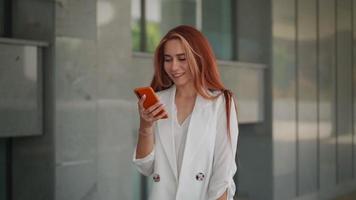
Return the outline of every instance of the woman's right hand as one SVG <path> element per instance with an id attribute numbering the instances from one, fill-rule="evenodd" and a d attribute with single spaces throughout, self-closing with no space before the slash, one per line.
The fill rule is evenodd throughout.
<path id="1" fill-rule="evenodd" d="M 138 102 L 138 108 L 140 116 L 140 128 L 141 130 L 146 129 L 152 129 L 154 122 L 164 117 L 167 113 L 165 109 L 164 108 L 164 103 L 163 105 L 160 101 L 146 109 L 143 106 L 143 104 L 146 98 L 146 95 L 143 95 Z M 156 114 L 161 113 L 158 115 Z"/>

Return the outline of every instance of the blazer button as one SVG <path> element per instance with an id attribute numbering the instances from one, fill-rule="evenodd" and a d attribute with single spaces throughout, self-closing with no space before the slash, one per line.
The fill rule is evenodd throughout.
<path id="1" fill-rule="evenodd" d="M 153 177 L 154 182 L 159 182 L 160 180 L 160 175 L 158 174 L 154 174 Z"/>
<path id="2" fill-rule="evenodd" d="M 200 172 L 195 176 L 197 177 L 195 177 L 197 181 L 203 181 L 205 177 L 204 173 Z"/>

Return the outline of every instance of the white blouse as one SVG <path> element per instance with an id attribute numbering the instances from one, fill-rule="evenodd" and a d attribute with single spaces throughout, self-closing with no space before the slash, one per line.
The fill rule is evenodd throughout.
<path id="1" fill-rule="evenodd" d="M 180 171 L 181 169 L 184 152 L 185 144 L 190 121 L 190 118 L 191 114 L 185 118 L 181 125 L 179 124 L 177 116 L 177 109 L 175 109 L 174 122 L 174 130 L 173 128 L 174 135 L 174 139 L 175 149 L 177 161 L 178 176 L 179 178 Z"/>

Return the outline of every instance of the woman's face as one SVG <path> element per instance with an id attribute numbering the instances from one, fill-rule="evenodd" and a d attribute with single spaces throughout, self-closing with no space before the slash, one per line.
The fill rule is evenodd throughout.
<path id="1" fill-rule="evenodd" d="M 176 39 L 171 39 L 166 42 L 164 46 L 164 69 L 176 86 L 182 86 L 192 82 L 193 78 L 189 68 L 186 55 L 182 44 L 180 40 Z"/>

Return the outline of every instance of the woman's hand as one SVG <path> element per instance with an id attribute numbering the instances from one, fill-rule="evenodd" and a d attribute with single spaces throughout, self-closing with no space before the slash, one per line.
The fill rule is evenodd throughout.
<path id="1" fill-rule="evenodd" d="M 164 108 L 164 103 L 163 105 L 160 101 L 146 109 L 143 106 L 143 104 L 146 98 L 146 95 L 143 95 L 138 102 L 138 108 L 140 116 L 140 130 L 143 131 L 151 130 L 153 126 L 154 122 L 164 117 L 167 113 Z"/>
<path id="2" fill-rule="evenodd" d="M 138 159 L 146 157 L 149 153 L 153 151 L 154 143 L 153 125 L 155 121 L 159 120 L 167 114 L 162 103 L 158 102 L 155 104 L 146 109 L 144 108 L 143 104 L 147 96 L 143 95 L 138 102 L 138 108 L 140 116 L 140 126 L 139 130 L 137 147 L 136 152 L 136 159 Z"/>

